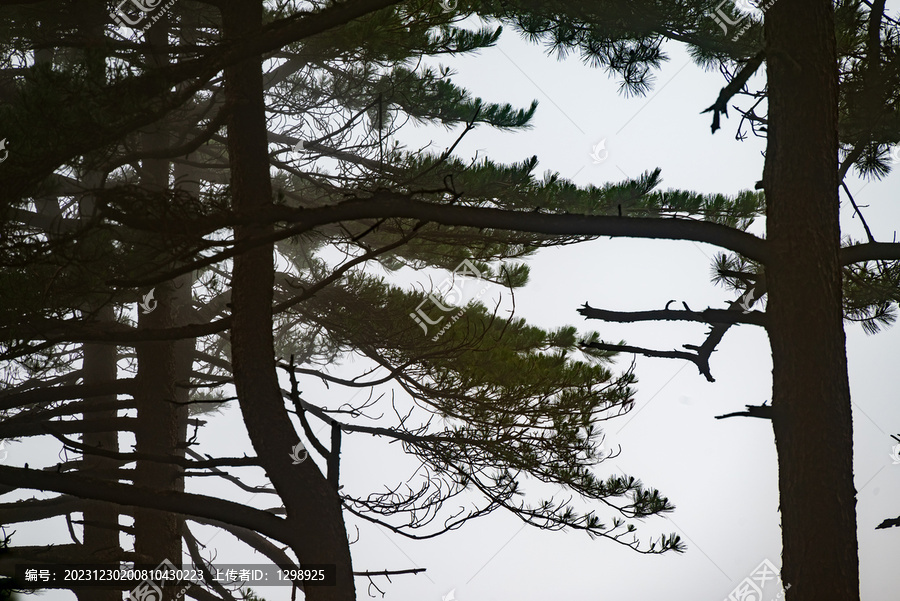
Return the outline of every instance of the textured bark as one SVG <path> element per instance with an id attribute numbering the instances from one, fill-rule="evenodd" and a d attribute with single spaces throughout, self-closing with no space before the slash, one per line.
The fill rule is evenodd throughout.
<path id="1" fill-rule="evenodd" d="M 136 452 L 166 456 L 183 456 L 182 446 L 185 409 L 178 405 L 179 393 L 177 388 L 176 355 L 177 341 L 142 342 L 135 347 L 138 361 L 138 391 L 135 397 L 138 409 L 138 423 L 135 430 Z M 134 516 L 135 551 L 144 561 L 154 564 L 167 560 L 179 567 L 182 563 L 182 536 L 183 518 L 173 513 L 136 508 Z M 159 491 L 183 492 L 183 468 L 175 464 L 146 461 L 136 461 L 135 484 Z M 170 281 L 156 286 L 154 292 L 157 307 L 147 314 L 141 310 L 139 328 L 168 328 L 176 325 L 176 297 L 179 293 L 176 282 Z M 167 18 L 163 17 L 146 32 L 148 69 L 157 68 L 165 63 L 168 40 Z M 141 164 L 141 183 L 146 189 L 160 191 L 169 187 L 169 161 L 148 159 Z M 149 151 L 167 146 L 167 135 L 164 129 L 142 135 L 142 146 Z M 171 587 L 163 589 L 163 601 L 173 601 L 179 590 Z"/>
<path id="2" fill-rule="evenodd" d="M 841 304 L 840 242 L 837 147 L 837 70 L 832 3 L 827 0 L 778 0 L 766 13 L 765 22 L 769 96 L 769 125 L 764 183 L 767 199 L 767 236 L 772 258 L 767 267 L 769 330 L 773 359 L 773 423 L 778 457 L 783 539 L 783 584 L 788 586 L 787 601 L 859 600 L 851 410 Z"/>
<path id="3" fill-rule="evenodd" d="M 101 557 L 118 553 L 120 548 L 118 514 L 107 505 L 86 504 L 83 513 L 83 557 Z M 83 350 L 83 380 L 86 385 L 113 382 L 117 376 L 117 350 L 115 345 L 85 344 Z M 112 430 L 105 432 L 85 432 L 81 438 L 84 445 L 110 451 L 118 451 L 118 431 Z M 108 473 L 118 467 L 119 461 L 85 453 L 82 460 L 81 471 L 96 478 L 99 473 Z M 100 588 L 73 590 L 80 601 L 121 601 L 121 595 L 118 591 Z M 100 420 L 115 419 L 117 411 L 113 408 L 100 411 L 87 411 L 82 415 L 85 423 Z M 116 394 L 85 399 L 86 409 L 101 404 L 107 404 L 116 401 Z M 114 321 L 114 311 L 110 305 L 101 309 L 96 316 L 99 321 Z"/>
<path id="4" fill-rule="evenodd" d="M 196 338 L 190 337 L 175 342 L 174 349 L 175 400 L 178 404 L 175 409 L 178 445 L 176 453 L 179 457 L 185 457 L 188 435 L 190 389 L 189 388 L 196 346 Z M 194 318 L 192 289 L 195 277 L 194 273 L 181 276 L 174 280 L 174 290 L 172 295 L 173 317 L 176 327 L 184 326 L 192 322 Z M 199 183 L 194 179 L 188 178 L 185 170 L 174 167 L 175 187 L 199 197 Z M 179 475 L 170 489 L 179 492 L 185 492 L 185 480 L 181 469 Z M 179 518 L 179 532 L 183 532 L 184 526 L 183 518 Z"/>
<path id="5" fill-rule="evenodd" d="M 179 422 L 175 383 L 175 342 L 147 342 L 137 345 L 139 391 L 135 398 L 138 409 L 138 420 L 135 428 L 136 452 L 170 457 L 180 453 Z M 178 565 L 181 559 L 181 540 L 180 519 L 174 514 L 144 509 L 135 509 L 135 551 L 149 563 L 157 563 L 166 559 Z M 183 470 L 179 465 L 140 460 L 136 462 L 135 484 L 162 492 L 178 490 Z M 140 327 L 166 327 L 172 325 L 171 304 L 172 285 L 156 286 L 157 309 L 140 317 Z"/>
<path id="6" fill-rule="evenodd" d="M 348 542 L 338 495 L 311 460 L 294 465 L 290 457 L 291 449 L 299 440 L 285 408 L 275 370 L 272 329 L 274 272 L 273 246 L 266 243 L 235 257 L 232 278 L 232 357 L 235 385 L 244 421 L 255 451 L 284 504 L 291 548 L 301 563 L 335 564 L 337 568 L 337 587 L 309 587 L 305 594 L 308 601 L 351 601 L 356 598 Z M 246 214 L 271 206 L 272 196 L 268 159 L 261 59 L 258 55 L 225 70 L 225 90 L 228 109 L 228 145 L 234 210 Z M 223 3 L 223 30 L 227 42 L 238 43 L 260 31 L 262 16 L 261 1 Z M 270 224 L 235 227 L 235 240 L 272 233 Z"/>
<path id="7" fill-rule="evenodd" d="M 107 505 L 88 503 L 82 512 L 83 528 L 83 557 L 101 557 L 114 556 L 120 554 L 119 529 L 119 514 Z M 117 380 L 117 348 L 113 345 L 85 344 L 83 348 L 82 377 L 83 385 L 106 384 Z M 94 422 L 103 422 L 116 419 L 117 409 L 90 410 L 95 407 L 114 404 L 117 398 L 116 393 L 84 399 L 86 410 L 83 416 L 85 427 Z M 102 37 L 108 16 L 101 6 L 92 5 L 79 13 L 79 28 L 90 36 Z M 82 456 L 81 471 L 91 477 L 110 478 L 110 473 L 119 468 L 119 462 L 88 453 Z M 83 445 L 114 452 L 118 451 L 118 432 L 114 430 L 104 431 L 92 431 L 86 427 L 81 439 Z M 92 49 L 87 49 L 84 56 L 85 71 L 94 82 L 106 82 L 105 59 L 102 52 Z M 118 591 L 99 588 L 77 589 L 72 590 L 79 601 L 120 601 L 121 595 Z M 86 308 L 97 323 L 104 324 L 116 321 L 113 306 L 98 306 L 94 304 Z M 99 187 L 102 181 L 102 174 L 92 171 L 84 175 L 83 182 L 88 189 Z M 94 211 L 94 197 L 87 194 L 82 200 L 81 211 L 84 218 L 92 218 Z"/>

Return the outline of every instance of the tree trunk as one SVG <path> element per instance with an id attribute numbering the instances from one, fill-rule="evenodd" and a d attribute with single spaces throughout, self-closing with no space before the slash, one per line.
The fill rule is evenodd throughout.
<path id="1" fill-rule="evenodd" d="M 178 406 L 179 393 L 176 387 L 176 341 L 139 342 L 136 346 L 138 365 L 138 393 L 136 397 L 138 420 L 135 436 L 137 452 L 170 457 L 183 456 L 182 434 L 185 406 Z M 166 560 L 180 567 L 182 563 L 182 518 L 176 514 L 136 508 L 134 518 L 135 549 L 140 561 L 156 565 Z M 183 468 L 174 464 L 149 461 L 136 461 L 135 484 L 161 491 L 183 491 Z M 169 281 L 153 287 L 156 306 L 148 313 L 140 312 L 139 321 L 140 328 L 165 328 L 175 326 L 177 282 Z M 146 32 L 147 62 L 150 69 L 162 66 L 167 60 L 168 33 L 167 20 L 164 16 Z M 160 192 L 168 188 L 170 163 L 166 160 L 143 159 L 140 172 L 142 187 L 153 192 Z M 148 151 L 166 148 L 168 135 L 163 129 L 142 135 L 142 147 Z M 163 601 L 173 600 L 178 592 L 177 587 L 165 587 Z"/>
<path id="2" fill-rule="evenodd" d="M 838 84 L 833 9 L 830 0 L 777 0 L 765 15 L 769 97 L 768 142 L 764 178 L 767 201 L 767 236 L 772 258 L 767 267 L 769 334 L 773 358 L 773 424 L 778 458 L 783 540 L 783 581 L 789 601 L 859 600 L 851 410 L 841 303 L 841 272 L 838 256 L 840 241 L 837 148 L 837 98 Z"/>
<path id="3" fill-rule="evenodd" d="M 119 532 L 119 515 L 112 505 L 88 503 L 82 513 L 84 561 L 89 562 L 92 557 L 114 554 L 120 549 Z M 84 344 L 82 361 L 83 383 L 87 386 L 115 381 L 118 377 L 117 368 L 118 355 L 116 346 L 108 344 Z M 81 471 L 90 477 L 114 481 L 120 462 L 88 453 L 82 455 Z M 100 38 L 104 35 L 108 16 L 102 6 L 92 5 L 79 12 L 79 28 L 88 35 Z M 83 400 L 86 406 L 82 417 L 85 425 L 94 420 L 114 419 L 118 413 L 116 409 L 91 410 L 97 406 L 114 404 L 117 399 L 116 393 Z M 106 83 L 106 63 L 104 53 L 95 49 L 86 49 L 84 55 L 84 65 L 92 83 L 99 85 Z M 108 451 L 118 451 L 118 431 L 85 432 L 80 440 L 84 445 Z M 120 591 L 99 587 L 72 589 L 79 601 L 121 601 Z M 97 307 L 97 303 L 91 303 L 84 309 L 100 324 L 115 322 L 115 311 L 111 304 Z M 83 184 L 88 189 L 100 187 L 104 174 L 92 170 L 83 176 Z M 95 209 L 93 196 L 89 194 L 82 199 L 80 210 L 86 220 L 94 216 Z M 53 205 L 59 206 L 54 198 Z"/>
<path id="4" fill-rule="evenodd" d="M 352 601 L 356 599 L 348 542 L 338 494 L 310 459 L 295 466 L 290 457 L 291 449 L 299 440 L 285 408 L 275 370 L 272 329 L 274 272 L 273 244 L 266 244 L 235 256 L 232 279 L 232 357 L 235 385 L 245 425 L 257 456 L 285 505 L 285 528 L 293 538 L 291 547 L 301 563 L 335 564 L 337 568 L 337 587 L 310 587 L 305 590 L 307 601 Z M 231 189 L 235 212 L 249 214 L 272 204 L 261 58 L 254 57 L 225 70 L 226 103 L 229 108 L 228 125 L 228 147 L 231 172 Z M 253 1 L 223 3 L 223 30 L 226 41 L 230 42 L 261 30 L 263 4 L 258 0 Z M 235 228 L 235 241 L 271 233 L 272 226 L 242 226 Z"/>
<path id="5" fill-rule="evenodd" d="M 196 349 L 196 338 L 188 338 L 174 342 L 174 366 L 176 413 L 178 446 L 177 453 L 179 457 L 185 457 L 188 436 L 189 404 L 191 395 L 190 382 Z M 195 272 L 177 277 L 174 281 L 174 289 L 172 297 L 173 317 L 176 326 L 185 326 L 195 321 L 192 290 L 195 279 Z M 175 164 L 174 169 L 175 187 L 196 197 L 200 197 L 200 186 L 196 178 L 189 180 L 187 174 L 193 172 L 193 168 Z M 178 478 L 170 490 L 185 492 L 185 480 L 181 469 Z M 183 532 L 183 519 L 179 518 L 180 522 L 179 532 Z M 189 160 L 195 157 L 188 155 Z"/>
<path id="6" fill-rule="evenodd" d="M 83 540 L 85 559 L 115 552 L 120 548 L 118 514 L 111 505 L 103 504 L 89 505 L 83 512 Z M 112 382 L 117 379 L 117 347 L 110 344 L 84 344 L 82 370 L 84 385 Z M 87 453 L 83 455 L 81 471 L 91 477 L 115 481 L 115 471 L 119 465 L 119 461 Z M 91 421 L 115 418 L 117 413 L 115 408 L 92 411 L 87 410 L 93 406 L 116 403 L 116 394 L 85 399 L 86 408 L 83 418 L 85 425 Z M 118 431 L 102 432 L 84 432 L 81 442 L 86 446 L 99 448 L 108 451 L 118 451 Z M 107 588 L 97 588 L 79 589 L 73 590 L 80 601 L 121 601 L 121 592 Z M 115 315 L 112 306 L 107 305 L 97 312 L 96 321 L 100 323 L 113 323 Z"/>

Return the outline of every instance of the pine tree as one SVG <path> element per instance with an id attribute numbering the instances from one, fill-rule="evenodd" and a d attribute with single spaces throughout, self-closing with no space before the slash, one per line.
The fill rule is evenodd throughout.
<path id="1" fill-rule="evenodd" d="M 633 536 L 634 525 L 616 517 L 605 524 L 591 507 L 580 510 L 546 500 L 534 507 L 519 499 L 522 475 L 562 484 L 638 520 L 673 508 L 658 492 L 629 477 L 600 480 L 589 469 L 602 459 L 596 422 L 628 407 L 634 381 L 630 371 L 615 377 L 607 365 L 611 353 L 580 348 L 572 327 L 544 332 L 474 304 L 433 344 L 408 315 L 434 296 L 400 289 L 356 267 L 373 260 L 389 268 L 434 266 L 451 269 L 465 259 L 497 286 L 521 287 L 527 280 L 527 268 L 509 261 L 572 236 L 445 228 L 420 218 L 369 216 L 354 223 L 322 225 L 314 235 L 278 229 L 280 257 L 291 257 L 292 269 L 265 275 L 269 268 L 236 265 L 262 255 L 258 247 L 216 254 L 216 233 L 232 226 L 252 239 L 267 211 L 334 210 L 349 194 L 376 198 L 385 191 L 428 199 L 438 205 L 614 215 L 656 215 L 678 202 L 706 205 L 714 199 L 676 191 L 667 200 L 658 188 L 659 172 L 603 188 L 580 189 L 553 176 L 539 182 L 533 176 L 536 159 L 505 167 L 488 161 L 464 164 L 449 152 L 435 157 L 384 145 L 402 119 L 516 129 L 527 125 L 535 106 L 521 110 L 482 101 L 455 87 L 446 71 L 415 69 L 403 61 L 438 52 L 463 52 L 492 44 L 499 31 L 486 30 L 473 35 L 445 24 L 448 17 L 429 12 L 430 5 L 398 7 L 352 21 L 338 30 L 282 44 L 293 54 L 263 78 L 263 87 L 234 90 L 228 103 L 216 85 L 207 97 L 190 77 L 210 77 L 260 53 L 254 44 L 269 42 L 296 20 L 275 13 L 264 35 L 242 31 L 243 18 L 232 15 L 232 38 L 203 52 L 190 46 L 194 59 L 148 67 L 144 45 L 98 39 L 67 41 L 101 50 L 116 67 L 102 86 L 78 72 L 22 67 L 22 79 L 9 89 L 13 101 L 3 109 L 12 123 L 41 123 L 0 175 L 10 185 L 4 189 L 5 266 L 25 266 L 39 277 L 23 278 L 21 273 L 3 272 L 18 296 L 4 300 L 4 360 L 21 362 L 29 377 L 13 369 L 3 398 L 8 436 L 28 435 L 30 424 L 72 411 L 69 399 L 147 393 L 127 379 L 90 388 L 78 385 L 66 360 L 74 343 L 130 346 L 214 336 L 232 329 L 233 339 L 261 334 L 272 325 L 261 309 L 274 301 L 254 296 L 253 277 L 273 277 L 280 350 L 304 356 L 307 364 L 282 366 L 295 374 L 339 381 L 314 362 L 360 352 L 387 372 L 415 401 L 453 424 L 437 430 L 405 421 L 383 428 L 339 420 L 304 399 L 296 387 L 282 392 L 272 372 L 258 388 L 254 378 L 275 368 L 271 344 L 204 339 L 192 386 L 221 385 L 234 371 L 245 416 L 250 422 L 258 408 L 254 395 L 265 386 L 269 409 L 259 425 L 248 424 L 263 467 L 271 475 L 293 525 L 298 507 L 341 502 L 349 511 L 411 535 L 430 522 L 419 517 L 450 496 L 352 496 L 338 488 L 341 433 L 391 436 L 424 461 L 432 474 L 429 486 L 477 489 L 486 503 L 452 523 L 453 528 L 498 507 L 544 528 L 575 528 L 645 551 L 680 550 L 677 536 L 664 537 L 648 547 Z M 316 540 L 331 540 L 337 558 L 342 527 L 336 506 L 323 534 L 309 524 L 322 516 L 313 511 L 305 518 L 308 530 L 287 531 L 267 513 L 180 491 L 177 483 L 121 486 L 122 474 L 92 480 L 0 467 L 2 480 L 104 502 L 186 514 L 201 523 L 215 523 L 276 559 L 281 551 L 257 534 L 306 552 L 300 533 L 315 532 Z M 159 322 L 90 324 L 73 314 L 88 298 L 118 309 L 178 276 L 198 271 L 198 287 L 216 295 L 199 313 L 207 321 L 166 322 L 170 310 L 162 294 Z M 107 173 L 106 185 L 90 189 L 97 202 L 88 225 L 55 221 L 31 210 L 34 193 L 71 195 L 83 181 L 61 178 L 70 168 Z M 223 159 L 233 160 L 231 175 L 255 164 L 253 177 L 260 179 L 260 139 L 284 145 L 267 159 L 280 170 L 271 202 L 248 214 L 229 209 L 239 194 L 259 195 L 259 189 L 224 185 Z M 284 107 L 313 117 L 296 129 L 263 132 L 258 111 L 247 126 L 244 99 L 275 88 L 270 98 L 291 90 Z M 172 446 L 112 454 L 111 460 L 161 463 L 156 475 L 178 474 L 173 465 L 216 473 L 235 481 L 217 466 L 249 463 L 223 458 L 185 461 Z M 303 425 L 303 438 L 330 468 L 322 475 L 311 462 L 301 467 L 307 487 L 298 490 L 290 481 L 298 471 L 288 462 L 288 449 L 298 437 L 278 396 L 286 394 Z M 298 168 L 277 159 L 301 139 L 305 158 L 333 157 L 338 174 Z M 170 15 L 184 40 L 199 40 L 198 14 L 179 4 Z M 313 255 L 318 248 L 352 248 L 354 259 L 332 266 Z M 172 159 L 177 173 L 198 185 L 168 186 L 168 166 L 154 181 L 148 174 Z M 331 425 L 332 443 L 319 443 L 307 427 L 310 415 Z M 751 194 L 732 219 L 747 219 L 760 208 Z M 136 423 L 116 417 L 119 430 L 153 428 L 139 412 Z M 44 43 L 66 36 L 65 20 L 42 32 Z M 226 121 L 249 140 L 247 147 L 219 131 Z M 403 529 L 384 517 L 405 513 L 414 517 L 412 529 Z M 14 505 L 23 517 L 47 511 L 46 504 Z M 173 133 L 154 148 L 145 127 Z M 222 283 L 235 256 L 234 298 Z M 170 388 L 178 381 L 164 364 L 159 383 Z M 271 426 L 281 428 L 270 448 L 260 432 Z M 49 244 L 40 236 L 55 227 L 64 230 Z M 65 443 L 71 449 L 95 455 L 98 451 Z M 19 40 L 28 53 L 36 36 Z M 347 583 L 349 561 L 338 560 Z M 138 358 L 138 374 L 151 359 Z M 170 527 L 160 546 L 172 544 Z M 112 243 L 120 252 L 98 252 Z"/>
<path id="2" fill-rule="evenodd" d="M 649 90 L 653 70 L 665 58 L 659 44 L 665 39 L 684 41 L 702 66 L 722 65 L 730 80 L 712 107 L 714 133 L 731 100 L 738 92 L 769 99 L 769 117 L 737 109 L 769 141 L 765 174 L 758 187 L 765 189 L 768 241 L 757 257 L 720 255 L 717 259 L 717 278 L 746 292 L 728 308 L 735 312 L 767 294 L 771 309 L 766 315 L 735 318 L 724 312 L 663 311 L 626 314 L 584 307 L 581 312 L 588 317 L 621 321 L 680 319 L 711 323 L 710 336 L 702 346 L 686 345 L 687 351 L 666 352 L 593 342 L 593 348 L 690 359 L 710 381 L 709 355 L 730 325 L 739 321 L 768 326 L 774 361 L 773 405 L 764 414 L 773 421 L 779 458 L 784 540 L 784 581 L 802 578 L 812 586 L 794 587 L 788 599 L 814 599 L 840 591 L 841 598 L 859 598 L 853 485 L 851 420 L 841 317 L 861 321 L 870 333 L 893 321 L 893 308 L 898 301 L 896 244 L 876 243 L 869 232 L 868 243 L 840 250 L 837 189 L 852 166 L 867 176 L 881 177 L 890 170 L 884 157 L 890 145 L 900 140 L 896 94 L 897 36 L 895 24 L 884 16 L 884 3 L 838 2 L 790 2 L 766 3 L 765 24 L 746 15 L 731 15 L 747 25 L 731 40 L 715 34 L 707 3 L 691 2 L 674 4 L 603 2 L 576 5 L 515 2 L 470 9 L 508 21 L 533 40 L 545 42 L 562 56 L 571 50 L 620 77 L 623 91 L 640 94 Z M 747 93 L 746 83 L 765 61 L 769 71 L 769 92 Z M 808 452 L 828 444 L 828 457 Z M 505 219 L 507 227 L 522 228 L 521 220 Z M 821 523 L 834 524 L 835 531 L 823 531 Z M 459 221 L 449 216 L 443 223 L 453 224 Z M 837 163 L 838 148 L 842 150 L 843 162 Z"/>

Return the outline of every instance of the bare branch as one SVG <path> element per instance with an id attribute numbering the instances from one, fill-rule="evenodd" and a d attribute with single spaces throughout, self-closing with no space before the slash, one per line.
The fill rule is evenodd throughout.
<path id="1" fill-rule="evenodd" d="M 425 572 L 428 568 L 412 568 L 414 569 L 394 570 L 372 571 L 353 572 L 354 576 L 385 576 L 407 574 L 416 574 L 421 572 Z"/>
<path id="2" fill-rule="evenodd" d="M 751 405 L 745 405 L 748 411 L 740 412 L 736 412 L 718 416 L 715 416 L 715 419 L 722 419 L 741 416 L 742 417 L 754 417 L 764 419 L 773 419 L 773 408 L 765 402 L 764 404 L 759 406 Z"/>
<path id="3" fill-rule="evenodd" d="M 261 486 L 253 487 L 243 483 L 239 478 L 220 469 L 214 466 L 208 466 L 209 472 L 205 473 L 185 472 L 185 477 L 208 476 L 218 476 L 231 482 L 247 492 L 273 494 L 277 494 L 274 488 Z M 189 448 L 185 448 L 185 452 L 193 457 L 200 462 L 205 462 L 203 456 Z M 207 456 L 206 460 L 212 460 L 212 456 Z"/>
<path id="4" fill-rule="evenodd" d="M 217 466 L 259 466 L 258 459 L 253 457 L 208 459 L 204 461 L 192 461 L 182 457 L 158 455 L 143 453 L 121 453 L 84 445 L 63 436 L 45 423 L 44 428 L 47 434 L 52 435 L 65 445 L 73 450 L 87 454 L 93 454 L 119 460 L 126 463 L 139 460 L 175 464 L 187 468 L 207 468 Z"/>
<path id="5" fill-rule="evenodd" d="M 286 531 L 285 521 L 270 513 L 237 503 L 203 495 L 158 490 L 150 488 L 104 481 L 77 475 L 63 474 L 25 468 L 18 468 L 0 465 L 0 484 L 6 484 L 21 488 L 55 492 L 122 505 L 148 508 L 188 516 L 223 521 L 234 525 L 252 529 L 284 544 L 289 544 L 298 533 Z"/>
<path id="6" fill-rule="evenodd" d="M 695 352 L 689 353 L 682 351 L 661 351 L 621 345 L 611 345 L 603 343 L 593 343 L 586 345 L 595 348 L 620 352 L 633 352 L 651 357 L 686 359 L 696 364 L 700 372 L 710 382 L 716 381 L 711 374 L 709 363 L 712 353 L 727 331 L 735 323 L 750 323 L 765 326 L 768 319 L 764 313 L 747 310 L 766 293 L 766 282 L 763 274 L 757 274 L 755 281 L 741 297 L 730 303 L 725 311 L 717 310 L 718 323 L 711 322 L 711 328 L 704 343 L 700 346 L 684 344 L 684 348 Z M 586 305 L 578 311 L 588 318 L 606 319 L 602 315 L 606 313 L 628 316 L 628 313 L 620 314 L 593 309 Z M 642 313 L 673 313 L 682 315 L 690 312 L 672 311 L 652 311 Z M 586 309 L 591 309 L 598 318 L 585 313 Z M 733 313 L 736 319 L 723 319 Z"/>
<path id="7" fill-rule="evenodd" d="M 648 357 L 682 359 L 690 361 L 695 364 L 702 375 L 712 382 L 714 379 L 711 374 L 707 357 L 702 356 L 698 353 L 694 353 L 682 351 L 662 351 L 629 345 L 611 344 L 596 342 L 584 343 L 585 347 L 606 351 L 634 353 L 643 355 Z"/>
<path id="8" fill-rule="evenodd" d="M 628 312 L 613 311 L 594 308 L 586 304 L 577 311 L 588 319 L 600 319 L 606 321 L 625 323 L 647 321 L 685 321 L 706 323 L 711 325 L 722 324 L 736 324 L 740 323 L 756 325 L 765 327 L 768 322 L 765 313 L 757 312 L 742 313 L 728 309 L 713 309 L 709 308 L 701 312 L 685 310 L 659 310 Z"/>

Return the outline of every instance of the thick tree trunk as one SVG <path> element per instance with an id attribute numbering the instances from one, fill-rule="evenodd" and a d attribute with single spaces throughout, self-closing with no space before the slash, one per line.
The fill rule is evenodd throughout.
<path id="1" fill-rule="evenodd" d="M 190 338 L 176 341 L 174 347 L 174 364 L 176 412 L 178 446 L 177 453 L 179 457 L 185 457 L 188 437 L 189 403 L 191 394 L 190 383 L 196 349 L 196 338 Z M 195 273 L 182 275 L 174 280 L 174 289 L 172 297 L 173 317 L 176 326 L 185 326 L 195 321 L 192 290 L 195 279 Z M 196 197 L 200 196 L 200 186 L 196 178 L 188 178 L 186 174 L 191 172 L 194 168 L 175 165 L 174 170 L 175 187 Z M 171 489 L 180 492 L 185 492 L 185 480 L 182 469 Z M 183 533 L 183 519 L 179 518 L 180 522 L 179 531 Z M 189 155 L 188 159 L 195 158 Z"/>
<path id="2" fill-rule="evenodd" d="M 119 532 L 119 514 L 110 504 L 88 504 L 82 513 L 83 529 L 83 543 L 85 562 L 91 558 L 113 555 L 120 549 Z M 105 344 L 84 344 L 82 361 L 83 383 L 87 385 L 110 382 L 117 380 L 117 346 Z M 87 453 L 82 456 L 81 470 L 89 476 L 114 481 L 118 480 L 115 473 L 121 463 L 114 460 Z M 91 5 L 79 13 L 79 28 L 90 36 L 103 37 L 108 17 L 102 6 Z M 82 414 L 85 425 L 94 420 L 100 421 L 115 418 L 118 411 L 114 408 L 93 411 L 94 407 L 114 405 L 118 395 L 112 394 L 83 400 L 87 410 Z M 104 53 L 95 49 L 87 49 L 83 57 L 86 72 L 95 84 L 106 83 L 106 63 Z M 108 451 L 118 451 L 118 431 L 102 432 L 84 432 L 81 441 L 84 445 Z M 99 588 L 73 589 L 78 601 L 121 601 L 120 591 Z M 95 305 L 86 307 L 88 311 L 94 313 L 94 320 L 101 323 L 109 323 L 115 320 L 114 308 L 110 305 L 99 307 Z M 93 171 L 84 175 L 83 182 L 87 189 L 99 187 L 104 174 Z M 81 212 L 85 219 L 92 218 L 95 210 L 93 196 L 87 195 L 82 199 Z"/>
<path id="3" fill-rule="evenodd" d="M 263 245 L 235 257 L 232 284 L 233 293 L 232 356 L 235 385 L 245 425 L 257 455 L 285 505 L 287 530 L 293 538 L 291 547 L 301 563 L 335 564 L 337 568 L 337 587 L 308 587 L 305 592 L 307 601 L 355 601 L 350 552 L 338 495 L 312 461 L 294 465 L 290 457 L 291 449 L 299 440 L 285 408 L 275 370 L 272 327 L 272 309 L 274 278 L 273 245 Z M 256 57 L 225 70 L 226 103 L 228 107 L 228 144 L 234 209 L 247 215 L 273 204 L 269 169 L 261 59 Z M 223 29 L 226 40 L 231 42 L 261 29 L 262 6 L 259 0 L 223 3 Z M 235 227 L 235 239 L 239 241 L 271 232 L 271 226 L 249 227 Z"/>
<path id="4" fill-rule="evenodd" d="M 83 512 L 83 545 L 86 559 L 112 553 L 120 549 L 118 515 L 111 505 L 89 505 Z M 83 350 L 83 381 L 85 385 L 111 382 L 117 379 L 117 350 L 115 345 L 103 344 L 85 344 Z M 115 472 L 119 465 L 117 461 L 95 455 L 84 454 L 81 470 L 91 477 L 116 481 Z M 115 418 L 117 413 L 115 408 L 92 411 L 86 410 L 92 407 L 115 404 L 116 394 L 84 399 L 87 406 L 83 416 L 84 422 Z M 85 432 L 81 438 L 84 445 L 110 451 L 118 451 L 118 431 L 104 432 Z M 74 589 L 78 601 L 121 601 L 121 592 L 106 588 Z M 114 321 L 114 311 L 110 305 L 99 310 L 95 320 L 102 323 Z"/>
<path id="5" fill-rule="evenodd" d="M 178 407 L 176 403 L 174 343 L 169 341 L 140 343 L 136 346 L 138 361 L 138 392 L 136 399 L 138 418 L 136 429 L 136 452 L 156 455 L 173 456 L 180 454 L 179 439 Z M 180 521 L 177 516 L 144 509 L 135 509 L 135 549 L 143 562 L 156 563 L 166 559 L 178 565 L 181 559 L 181 540 Z M 153 488 L 160 491 L 175 490 L 182 475 L 182 468 L 176 465 L 149 461 L 137 461 L 135 471 L 135 485 Z M 141 328 L 163 328 L 173 326 L 171 297 L 173 293 L 171 284 L 165 283 L 154 288 L 158 306 L 153 312 L 140 317 Z"/>
<path id="6" fill-rule="evenodd" d="M 783 539 L 783 580 L 789 601 L 859 600 L 855 502 L 852 466 L 852 422 L 841 301 L 841 273 L 838 257 L 840 238 L 837 166 L 837 72 L 833 9 L 830 0 L 777 0 L 765 15 L 769 100 L 768 143 L 764 179 L 767 202 L 767 236 L 772 258 L 767 267 L 769 334 L 773 357 L 773 423 L 778 457 Z"/>
<path id="7" fill-rule="evenodd" d="M 137 452 L 170 457 L 183 456 L 183 434 L 185 406 L 177 404 L 183 394 L 176 386 L 176 350 L 178 343 L 174 341 L 157 341 L 136 344 L 138 363 L 138 393 L 136 397 L 138 420 L 135 436 Z M 154 565 L 167 560 L 179 567 L 182 563 L 182 518 L 176 514 L 136 508 L 134 518 L 135 550 L 141 560 Z M 183 491 L 183 468 L 174 464 L 138 460 L 135 470 L 135 484 L 161 491 Z M 169 281 L 154 287 L 155 309 L 139 316 L 140 328 L 165 328 L 175 326 L 177 282 Z M 167 20 L 165 16 L 146 33 L 148 68 L 161 67 L 167 59 L 168 33 Z M 144 159 L 141 166 L 141 185 L 152 191 L 163 191 L 168 187 L 170 166 L 167 160 Z M 145 150 L 165 148 L 168 135 L 163 130 L 142 135 L 142 144 Z M 163 588 L 164 601 L 173 600 L 178 592 L 176 587 Z"/>

